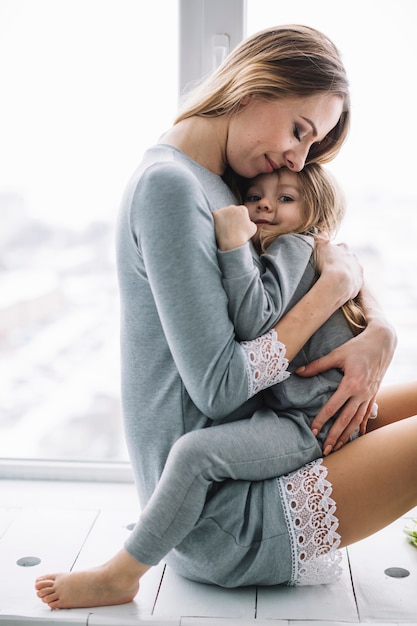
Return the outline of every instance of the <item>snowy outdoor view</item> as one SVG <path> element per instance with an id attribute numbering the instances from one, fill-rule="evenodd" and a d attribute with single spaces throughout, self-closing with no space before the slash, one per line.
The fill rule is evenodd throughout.
<path id="1" fill-rule="evenodd" d="M 0 107 L 0 345 L 1 390 L 0 397 L 0 458 L 127 461 L 120 408 L 118 298 L 114 258 L 114 232 L 118 205 L 126 183 L 144 151 L 173 122 L 178 96 L 178 2 L 172 0 L 59 0 L 0 0 L 0 82 L 3 94 Z M 363 262 L 369 283 L 398 331 L 399 345 L 386 382 L 413 380 L 417 348 L 417 297 L 416 268 L 417 192 L 414 175 L 416 138 L 414 65 L 417 58 L 417 40 L 414 32 L 416 0 L 379 1 L 299 0 L 247 0 L 247 35 L 274 24 L 296 22 L 318 27 L 331 37 L 342 52 L 352 87 L 353 125 L 347 144 L 331 166 L 346 194 L 349 212 L 337 239 L 349 242 Z"/>

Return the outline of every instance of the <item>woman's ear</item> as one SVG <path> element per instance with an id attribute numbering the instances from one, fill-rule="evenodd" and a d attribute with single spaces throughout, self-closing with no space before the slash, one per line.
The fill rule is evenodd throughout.
<path id="1" fill-rule="evenodd" d="M 240 105 L 242 106 L 246 106 L 252 99 L 252 95 L 248 94 L 248 95 L 243 96 L 240 101 Z"/>

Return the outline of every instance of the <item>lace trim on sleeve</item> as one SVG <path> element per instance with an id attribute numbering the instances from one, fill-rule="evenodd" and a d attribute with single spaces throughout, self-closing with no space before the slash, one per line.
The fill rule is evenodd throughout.
<path id="1" fill-rule="evenodd" d="M 281 382 L 291 375 L 286 371 L 288 367 L 288 361 L 285 357 L 285 345 L 278 340 L 278 336 L 274 329 L 254 340 L 240 342 L 245 355 L 246 367 L 249 384 L 249 398 L 260 391 Z"/>
<path id="2" fill-rule="evenodd" d="M 300 469 L 277 479 L 278 485 L 285 514 L 292 552 L 292 577 L 288 584 L 294 586 L 324 584 L 337 581 L 342 572 L 340 564 L 342 558 L 340 548 L 340 536 L 337 531 L 339 522 L 336 516 L 336 505 L 331 496 L 332 492 L 332 485 L 327 479 L 327 469 L 320 458 Z"/>

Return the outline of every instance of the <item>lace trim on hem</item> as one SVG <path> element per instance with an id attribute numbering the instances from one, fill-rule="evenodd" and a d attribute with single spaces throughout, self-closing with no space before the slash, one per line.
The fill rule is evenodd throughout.
<path id="1" fill-rule="evenodd" d="M 322 465 L 322 458 L 310 463 L 301 469 L 281 477 L 277 479 L 290 539 L 292 555 L 292 574 L 288 586 L 295 586 L 325 584 L 337 581 L 342 572 L 340 564 L 342 557 L 339 547 L 340 543 L 340 536 L 337 532 L 338 520 L 334 514 L 336 510 L 335 501 L 331 498 L 332 488 L 331 483 L 327 479 L 327 468 Z"/>
<path id="2" fill-rule="evenodd" d="M 246 367 L 248 379 L 249 393 L 248 398 L 263 390 L 288 378 L 291 375 L 286 371 L 289 363 L 285 356 L 285 345 L 278 340 L 278 335 L 274 329 L 263 335 L 253 340 L 241 342 L 245 357 Z"/>

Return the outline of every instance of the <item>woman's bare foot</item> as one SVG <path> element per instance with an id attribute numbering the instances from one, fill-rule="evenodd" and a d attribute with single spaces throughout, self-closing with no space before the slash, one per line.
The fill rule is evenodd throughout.
<path id="1" fill-rule="evenodd" d="M 107 563 L 100 567 L 83 571 L 48 575 L 37 578 L 35 586 L 38 597 L 52 609 L 85 608 L 89 607 L 114 605 L 126 603 L 133 600 L 139 590 L 139 579 L 150 567 L 138 562 L 123 549 Z"/>

